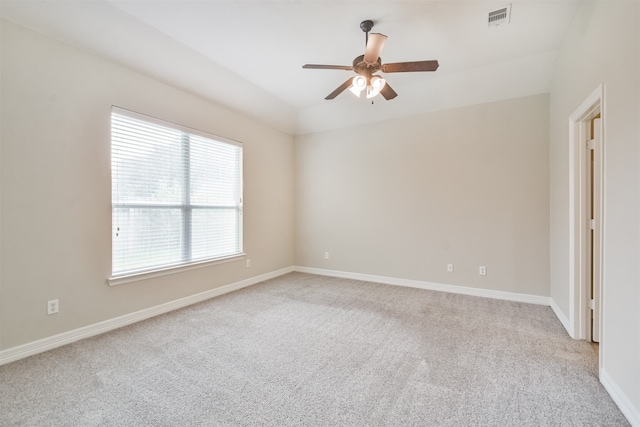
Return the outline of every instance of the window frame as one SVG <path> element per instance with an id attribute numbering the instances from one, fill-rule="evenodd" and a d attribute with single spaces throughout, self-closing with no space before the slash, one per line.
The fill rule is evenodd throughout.
<path id="1" fill-rule="evenodd" d="M 239 182 L 239 204 L 232 208 L 238 210 L 237 242 L 239 246 L 239 252 L 228 255 L 202 259 L 191 260 L 192 241 L 191 224 L 192 212 L 196 209 L 219 209 L 225 207 L 206 204 L 191 204 L 190 183 L 191 161 L 181 161 L 183 168 L 182 176 L 183 180 L 181 204 L 170 203 L 162 204 L 116 203 L 113 194 L 113 158 L 110 163 L 111 167 L 111 219 L 112 225 L 111 248 L 111 275 L 107 279 L 107 283 L 112 286 L 180 272 L 243 259 L 245 256 L 243 231 L 244 227 L 243 198 L 244 185 L 243 168 L 243 143 L 215 135 L 112 105 L 110 117 L 110 156 L 113 157 L 113 114 L 119 115 L 175 130 L 181 132 L 182 153 L 188 157 L 191 146 L 190 137 L 192 135 L 235 146 L 240 148 Z M 178 262 L 114 273 L 113 254 L 115 233 L 113 229 L 114 209 L 125 207 L 129 208 L 180 209 L 182 221 L 181 248 L 181 258 Z"/>

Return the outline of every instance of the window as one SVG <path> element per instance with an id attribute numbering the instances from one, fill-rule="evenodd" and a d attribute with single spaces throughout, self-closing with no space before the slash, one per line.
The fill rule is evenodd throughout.
<path id="1" fill-rule="evenodd" d="M 111 116 L 112 164 L 112 277 L 124 276 L 242 255 L 242 144 L 113 107 Z"/>

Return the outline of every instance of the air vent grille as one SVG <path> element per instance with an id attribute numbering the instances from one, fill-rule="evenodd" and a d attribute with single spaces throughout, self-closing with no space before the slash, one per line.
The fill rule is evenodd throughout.
<path id="1" fill-rule="evenodd" d="M 499 9 L 488 12 L 488 26 L 495 26 L 499 25 L 503 23 L 508 23 L 510 20 L 510 14 L 511 4 L 503 7 Z"/>

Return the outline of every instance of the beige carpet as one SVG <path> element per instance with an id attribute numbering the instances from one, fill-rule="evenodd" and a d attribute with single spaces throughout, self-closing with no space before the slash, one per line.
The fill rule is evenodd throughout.
<path id="1" fill-rule="evenodd" d="M 597 379 L 597 357 L 587 342 L 571 340 L 548 307 L 293 273 L 197 305 L 0 367 L 0 426 L 214 426 L 218 425 L 313 426 L 374 426 L 378 425 L 427 426 L 612 426 L 628 424 Z"/>

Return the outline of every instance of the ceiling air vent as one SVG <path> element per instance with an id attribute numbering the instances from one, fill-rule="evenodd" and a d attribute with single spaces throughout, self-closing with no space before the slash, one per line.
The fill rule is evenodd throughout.
<path id="1" fill-rule="evenodd" d="M 488 12 L 488 26 L 497 26 L 504 23 L 508 23 L 510 20 L 510 14 L 511 4 L 505 6 L 495 10 Z"/>

